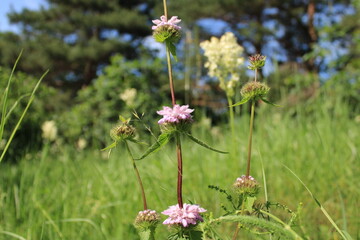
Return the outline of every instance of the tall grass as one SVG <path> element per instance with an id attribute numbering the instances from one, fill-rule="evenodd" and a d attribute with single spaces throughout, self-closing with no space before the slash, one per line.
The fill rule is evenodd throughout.
<path id="1" fill-rule="evenodd" d="M 109 159 L 104 158 L 98 149 L 79 152 L 69 146 L 31 156 L 27 156 L 18 164 L 2 163 L 0 175 L 0 240 L 21 239 L 33 240 L 76 239 L 96 240 L 105 239 L 139 239 L 132 225 L 133 220 L 141 207 L 141 200 L 125 149 L 115 149 Z M 257 114 L 253 140 L 258 149 L 254 149 L 252 167 L 252 175 L 262 183 L 263 169 L 266 175 L 267 195 L 270 201 L 276 201 L 286 205 L 295 210 L 301 201 L 303 205 L 302 217 L 303 229 L 311 239 L 340 239 L 335 230 L 297 179 L 283 165 L 288 166 L 306 183 L 341 229 L 345 229 L 355 239 L 360 237 L 360 227 L 358 201 L 360 194 L 358 184 L 360 180 L 359 165 L 360 133 L 358 123 L 348 118 L 346 106 L 340 103 L 336 111 L 329 112 L 326 108 L 319 107 L 317 112 L 310 115 L 299 113 L 295 115 L 283 114 L 280 109 L 270 114 L 260 110 Z M 248 117 L 244 116 L 237 120 L 238 141 L 242 143 L 237 150 L 241 165 L 230 156 L 214 153 L 184 140 L 184 167 L 186 171 L 184 178 L 184 201 L 198 203 L 217 214 L 221 213 L 220 201 L 222 196 L 206 187 L 211 184 L 227 188 L 246 168 L 246 149 Z M 161 154 L 157 153 L 144 160 L 148 164 L 138 163 L 148 196 L 149 208 L 161 211 L 176 201 L 175 182 L 173 177 L 176 173 L 176 157 L 170 148 L 165 148 Z M 227 149 L 230 132 L 219 132 L 215 134 L 209 129 L 194 125 L 194 135 L 198 136 L 221 149 Z M 248 235 L 242 230 L 242 239 L 269 239 L 268 235 L 261 236 Z M 158 239 L 165 239 L 167 232 L 166 227 L 159 227 L 157 234 Z M 218 229 L 219 232 L 227 232 L 230 238 L 232 224 Z"/>

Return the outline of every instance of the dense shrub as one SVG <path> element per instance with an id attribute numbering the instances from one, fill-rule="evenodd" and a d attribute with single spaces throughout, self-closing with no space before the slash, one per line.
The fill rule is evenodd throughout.
<path id="1" fill-rule="evenodd" d="M 60 132 L 67 141 L 74 143 L 81 138 L 93 145 L 103 145 L 107 138 L 111 125 L 117 122 L 119 114 L 129 117 L 134 110 L 140 114 L 145 113 L 144 121 L 153 118 L 156 111 L 161 108 L 161 104 L 167 99 L 165 95 L 161 90 L 163 85 L 167 84 L 165 68 L 162 62 L 158 59 L 154 60 L 145 56 L 136 60 L 126 60 L 122 55 L 114 55 L 111 60 L 111 64 L 104 69 L 104 73 L 94 80 L 91 85 L 79 91 L 74 104 L 70 111 L 66 112 L 60 116 Z"/>

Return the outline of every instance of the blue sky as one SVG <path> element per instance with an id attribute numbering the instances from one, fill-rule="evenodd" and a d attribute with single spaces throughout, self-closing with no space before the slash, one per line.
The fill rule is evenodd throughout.
<path id="1" fill-rule="evenodd" d="M 10 25 L 7 18 L 6 14 L 12 10 L 19 11 L 24 8 L 34 9 L 38 9 L 41 5 L 45 3 L 45 0 L 0 0 L 0 31 L 16 31 L 16 25 Z"/>

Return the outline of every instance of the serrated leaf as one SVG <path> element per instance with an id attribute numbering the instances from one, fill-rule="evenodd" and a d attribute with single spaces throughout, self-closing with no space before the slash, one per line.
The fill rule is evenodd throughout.
<path id="1" fill-rule="evenodd" d="M 178 234 L 176 233 L 172 233 L 174 234 L 170 234 L 167 239 L 168 240 L 177 240 L 178 238 Z"/>
<path id="2" fill-rule="evenodd" d="M 198 139 L 193 136 L 189 133 L 185 133 L 190 139 L 201 146 L 213 151 L 220 153 L 227 154 L 229 153 L 224 151 L 218 150 L 210 146 Z"/>
<path id="3" fill-rule="evenodd" d="M 176 51 L 176 46 L 170 41 L 166 41 L 166 45 L 171 54 L 174 58 L 176 62 L 178 61 Z"/>
<path id="4" fill-rule="evenodd" d="M 241 105 L 246 103 L 251 99 L 249 98 L 243 98 L 242 100 L 228 107 L 232 107 Z"/>
<path id="5" fill-rule="evenodd" d="M 117 146 L 117 142 L 113 142 L 112 144 L 103 149 L 101 149 L 101 151 L 105 151 L 113 148 Z"/>
<path id="6" fill-rule="evenodd" d="M 297 238 L 298 235 L 291 229 L 285 227 L 279 224 L 260 218 L 254 217 L 256 216 L 233 215 L 226 215 L 228 216 L 223 216 L 216 219 L 217 224 L 218 223 L 223 222 L 237 222 L 249 227 L 254 227 L 261 228 L 268 231 L 273 233 L 275 236 L 279 236 L 281 240 L 282 239 L 287 239 L 291 240 L 300 239 L 302 238 Z"/>
<path id="7" fill-rule="evenodd" d="M 148 156 L 149 154 L 154 153 L 158 151 L 169 142 L 170 138 L 172 137 L 172 133 L 162 133 L 158 138 L 156 142 L 147 149 L 146 152 L 139 158 L 134 160 L 141 160 Z"/>
<path id="8" fill-rule="evenodd" d="M 201 231 L 191 230 L 189 232 L 189 239 L 192 240 L 202 240 L 202 233 Z"/>
<path id="9" fill-rule="evenodd" d="M 282 107 L 282 106 L 275 104 L 271 102 L 264 98 L 261 98 L 262 101 L 270 105 L 277 107 Z"/>

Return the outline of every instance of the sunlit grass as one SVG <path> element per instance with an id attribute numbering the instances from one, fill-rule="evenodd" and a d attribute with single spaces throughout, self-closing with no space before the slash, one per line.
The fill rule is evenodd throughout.
<path id="1" fill-rule="evenodd" d="M 0 175 L 0 239 L 78 239 L 94 240 L 105 239 L 139 239 L 132 224 L 138 211 L 142 210 L 141 198 L 131 164 L 124 150 L 115 148 L 109 159 L 105 158 L 99 150 L 95 149 L 79 152 L 68 146 L 61 149 L 51 149 L 38 154 L 25 156 L 19 164 L 2 163 Z M 261 158 L 266 176 L 267 194 L 270 201 L 282 203 L 295 210 L 300 202 L 303 202 L 302 221 L 304 230 L 311 239 L 337 239 L 335 230 L 302 185 L 283 165 L 288 166 L 306 183 L 341 229 L 345 230 L 355 239 L 360 236 L 358 199 L 360 199 L 359 180 L 359 159 L 360 133 L 358 123 L 341 114 L 334 117 L 326 112 L 321 112 L 307 117 L 303 115 L 291 116 L 284 114 L 270 114 L 259 112 L 255 121 L 254 144 L 252 175 L 263 184 Z M 244 174 L 246 166 L 246 149 L 248 117 L 243 117 L 237 121 L 237 140 L 240 145 L 237 149 L 236 160 L 229 156 L 209 151 L 184 139 L 184 202 L 195 202 L 218 215 L 222 212 L 220 205 L 222 196 L 206 187 L 211 184 L 225 188 L 233 183 L 238 176 Z M 149 208 L 161 211 L 176 203 L 176 158 L 174 151 L 169 145 L 162 150 L 137 163 L 143 177 Z M 228 150 L 230 133 L 222 130 L 214 135 L 211 130 L 194 125 L 193 134 L 222 150 Z M 158 228 L 157 239 L 165 239 L 167 228 L 162 226 Z M 226 225 L 218 230 L 225 233 L 228 227 Z M 253 236 L 245 239 L 260 239 Z M 262 193 L 260 198 L 264 201 L 265 197 Z M 263 239 L 270 239 L 267 234 Z"/>

